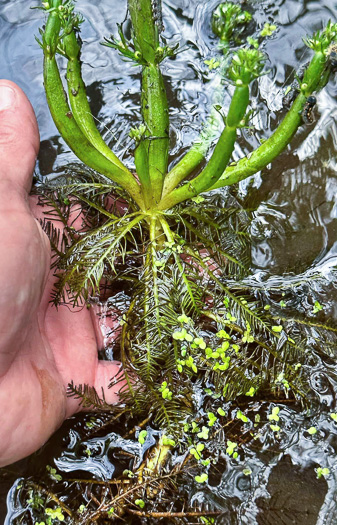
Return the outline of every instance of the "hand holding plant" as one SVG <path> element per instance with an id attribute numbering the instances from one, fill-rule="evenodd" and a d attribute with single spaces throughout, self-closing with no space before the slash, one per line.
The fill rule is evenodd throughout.
<path id="1" fill-rule="evenodd" d="M 95 386 L 99 393 L 104 386 L 107 393 L 107 401 L 114 402 L 118 399 L 116 392 L 106 388 L 110 379 L 119 371 L 119 363 L 98 362 L 94 320 L 87 309 L 51 308 L 50 299 L 55 280 L 50 269 L 50 242 L 35 217 L 41 217 L 42 208 L 36 205 L 36 198 L 28 198 L 32 180 L 32 175 L 39 146 L 39 136 L 36 120 L 31 106 L 24 94 L 16 85 L 8 81 L 0 80 L 0 169 L 1 175 L 0 210 L 0 227 L 3 241 L 0 257 L 0 404 L 1 412 L 0 443 L 0 466 L 6 465 L 24 457 L 38 449 L 62 423 L 68 417 L 80 409 L 77 401 L 67 397 L 66 390 L 70 380 Z"/>
<path id="2" fill-rule="evenodd" d="M 284 430 L 282 409 L 278 406 L 286 399 L 298 405 L 311 403 L 310 376 L 306 365 L 315 350 L 305 331 L 308 325 L 324 334 L 337 328 L 320 323 L 318 309 L 291 320 L 287 314 L 288 299 L 266 305 L 266 295 L 254 287 L 249 277 L 249 231 L 252 214 L 236 196 L 236 190 L 220 191 L 225 186 L 229 186 L 267 167 L 289 143 L 300 125 L 310 123 L 308 112 L 336 66 L 333 60 L 337 27 L 332 23 L 305 41 L 314 54 L 304 73 L 299 73 L 291 95 L 292 105 L 276 128 L 253 152 L 235 163 L 235 144 L 243 129 L 251 126 L 254 106 L 252 96 L 261 75 L 268 74 L 262 39 L 271 36 L 277 27 L 268 23 L 259 33 L 246 37 L 253 25 L 252 16 L 230 1 L 219 5 L 214 12 L 211 25 L 218 40 L 212 59 L 205 61 L 232 102 L 213 106 L 198 139 L 178 161 L 169 166 L 169 110 L 161 68 L 162 61 L 174 57 L 180 49 L 163 38 L 160 2 L 155 0 L 128 0 L 128 9 L 131 32 L 118 25 L 118 35 L 105 38 L 103 44 L 119 52 L 123 59 L 132 61 L 143 77 L 139 88 L 140 122 L 129 131 L 134 143 L 134 169 L 128 169 L 99 136 L 90 110 L 81 73 L 82 42 L 78 36 L 82 19 L 69 0 L 52 0 L 41 5 L 48 17 L 39 41 L 44 53 L 44 79 L 49 108 L 62 137 L 86 166 L 68 166 L 62 176 L 36 189 L 48 212 L 43 225 L 50 237 L 56 271 L 53 299 L 59 310 L 47 310 L 45 327 L 58 328 L 48 332 L 54 357 L 47 362 L 46 370 L 61 375 L 61 385 L 70 380 L 69 394 L 90 406 L 110 409 L 90 387 L 97 384 L 91 373 L 97 365 L 91 337 L 93 331 L 87 308 L 98 299 L 103 283 L 110 283 L 110 291 L 123 290 L 125 312 L 120 324 L 120 336 L 114 347 L 122 361 L 127 385 L 121 392 L 120 421 L 133 428 L 123 437 L 136 436 L 135 460 L 111 487 L 111 500 L 104 495 L 95 510 L 87 503 L 74 510 L 81 523 L 142 512 L 148 517 L 166 518 L 168 513 L 159 511 L 172 495 L 172 480 L 183 480 L 184 486 L 208 484 L 214 466 L 223 457 L 236 468 L 244 453 L 246 439 L 258 439 L 261 430 L 275 440 Z M 256 406 L 272 399 L 275 406 L 263 424 Z M 189 496 L 171 503 L 188 520 Z M 57 57 L 58 53 L 67 66 L 65 82 L 61 79 Z M 68 221 L 80 206 L 86 223 Z M 209 523 L 214 519 L 201 508 L 197 513 L 201 521 Z M 61 406 L 79 407 L 74 399 L 65 400 L 63 388 Z M 73 329 L 83 317 L 84 334 Z M 89 439 L 84 454 L 92 454 Z M 115 443 L 116 433 L 105 442 Z M 93 433 L 102 428 L 97 420 Z M 246 468 L 242 472 L 249 476 L 253 470 Z M 114 399 L 106 390 L 106 401 Z M 81 497 L 83 480 L 78 480 Z M 82 375 L 76 367 L 87 368 Z M 122 198 L 125 206 L 115 205 Z"/>

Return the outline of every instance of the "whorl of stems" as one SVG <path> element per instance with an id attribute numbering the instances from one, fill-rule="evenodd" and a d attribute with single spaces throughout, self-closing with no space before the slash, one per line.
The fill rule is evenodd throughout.
<path id="1" fill-rule="evenodd" d="M 65 94 L 57 65 L 55 57 L 50 57 L 45 54 L 44 65 L 44 81 L 47 100 L 53 119 L 61 135 L 65 141 L 83 163 L 115 182 L 125 189 L 142 209 L 143 203 L 140 187 L 132 176 L 128 177 L 122 169 L 113 164 L 94 147 L 81 130 L 74 119 Z"/>
<path id="2" fill-rule="evenodd" d="M 210 165 L 197 177 L 180 188 L 174 190 L 178 184 L 201 163 L 209 145 L 209 138 L 214 136 L 214 124 L 217 120 L 214 115 L 209 118 L 205 133 L 201 135 L 200 139 L 204 136 L 205 140 L 194 145 L 191 149 L 171 171 L 165 180 L 162 204 L 166 206 L 168 202 L 179 202 L 195 195 L 186 193 L 186 189 L 195 190 L 199 193 L 208 189 L 214 182 L 210 184 L 210 178 L 214 181 L 218 180 L 220 166 L 226 166 L 234 147 L 232 140 L 236 138 L 236 129 L 242 124 L 249 101 L 249 90 L 248 86 L 254 79 L 259 77 L 263 72 L 265 61 L 265 55 L 256 49 L 243 48 L 238 50 L 234 55 L 226 75 L 236 87 L 226 120 L 226 129 L 220 137 L 219 144 L 215 149 L 210 161 Z M 221 157 L 217 152 L 223 150 L 223 160 L 219 162 Z M 174 199 L 170 197 L 173 189 L 175 194 Z M 231 132 L 231 128 L 235 129 L 235 133 Z"/>
<path id="3" fill-rule="evenodd" d="M 205 169 L 196 177 L 182 186 L 174 190 L 163 198 L 159 206 L 161 210 L 169 209 L 180 202 L 196 196 L 206 190 L 215 183 L 219 179 L 224 168 L 228 163 L 233 151 L 237 134 L 237 129 L 245 114 L 249 100 L 249 86 L 240 84 L 235 90 L 230 106 L 226 122 L 226 126 L 221 135 L 210 159 Z"/>
<path id="4" fill-rule="evenodd" d="M 63 17 L 65 9 L 59 10 L 63 5 L 61 1 L 54 0 L 52 10 L 49 14 L 43 38 L 44 64 L 44 84 L 48 105 L 55 124 L 65 141 L 82 162 L 118 184 L 125 189 L 140 207 L 144 208 L 140 187 L 133 175 L 119 161 L 117 163 L 111 151 L 112 161 L 99 151 L 92 142 L 90 134 L 87 130 L 91 127 L 90 133 L 95 123 L 90 123 L 91 113 L 89 118 L 86 110 L 88 106 L 84 88 L 81 94 L 83 104 L 85 99 L 87 105 L 80 108 L 75 104 L 76 119 L 70 108 L 63 86 L 55 56 L 57 50 L 65 54 L 62 39 L 66 39 L 66 46 L 71 60 L 77 62 L 79 53 L 79 49 L 73 29 L 72 22 L 77 23 L 79 18 L 72 17 L 72 10 L 68 8 L 68 18 Z M 70 75 L 70 83 L 77 82 L 80 71 L 78 62 L 75 71 L 71 68 Z M 61 27 L 65 33 L 60 36 Z M 101 137 L 99 142 L 105 144 Z"/>
<path id="5" fill-rule="evenodd" d="M 228 166 L 221 177 L 210 189 L 214 189 L 234 184 L 254 174 L 263 169 L 277 157 L 285 148 L 289 143 L 297 130 L 302 121 L 302 112 L 308 96 L 311 95 L 320 84 L 326 65 L 327 57 L 321 52 L 316 52 L 304 76 L 300 93 L 294 102 L 291 108 L 270 138 L 265 141 L 262 145 L 253 152 L 249 158 L 246 157 L 242 159 L 234 166 Z"/>

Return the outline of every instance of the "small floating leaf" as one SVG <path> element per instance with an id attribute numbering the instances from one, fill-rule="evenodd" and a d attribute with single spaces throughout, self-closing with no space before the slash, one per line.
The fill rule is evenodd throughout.
<path id="1" fill-rule="evenodd" d="M 317 301 L 315 301 L 312 312 L 314 314 L 318 313 L 319 311 L 323 310 L 323 306 Z"/>
<path id="2" fill-rule="evenodd" d="M 253 397 L 256 391 L 257 390 L 253 387 L 252 387 L 244 394 L 249 397 Z"/>
<path id="3" fill-rule="evenodd" d="M 142 446 L 145 442 L 146 436 L 147 436 L 147 432 L 146 430 L 142 430 L 139 434 L 138 439 L 139 442 Z"/>
<path id="4" fill-rule="evenodd" d="M 238 410 L 237 414 L 236 415 L 237 419 L 238 419 L 244 422 L 245 423 L 249 421 L 247 417 L 247 416 L 244 415 L 241 410 Z"/>
<path id="5" fill-rule="evenodd" d="M 260 31 L 260 36 L 263 37 L 270 36 L 276 31 L 277 27 L 276 25 L 268 23 L 265 23 L 263 28 L 261 32 Z"/>
<path id="6" fill-rule="evenodd" d="M 267 416 L 269 420 L 269 421 L 273 421 L 278 422 L 280 418 L 279 418 L 278 414 L 280 409 L 278 408 L 280 407 L 275 407 L 272 409 L 272 413 Z"/>
<path id="7" fill-rule="evenodd" d="M 205 473 L 204 473 L 199 476 L 195 476 L 195 480 L 199 483 L 205 483 L 208 479 L 208 475 Z"/>
<path id="8" fill-rule="evenodd" d="M 325 477 L 329 475 L 330 473 L 330 472 L 329 468 L 325 468 L 319 467 L 316 469 L 315 470 L 317 475 L 317 479 L 320 479 L 321 477 Z"/>

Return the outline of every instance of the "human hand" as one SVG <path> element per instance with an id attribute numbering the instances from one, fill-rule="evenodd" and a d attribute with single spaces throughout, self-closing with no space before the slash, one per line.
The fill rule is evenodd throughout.
<path id="1" fill-rule="evenodd" d="M 50 297 L 55 278 L 50 270 L 50 242 L 35 217 L 41 216 L 41 211 L 33 198 L 27 196 L 31 187 L 32 175 L 39 146 L 39 134 L 34 112 L 28 100 L 20 88 L 10 81 L 0 80 L 0 288 L 0 444 L 0 467 L 11 463 L 30 454 L 39 448 L 63 422 L 67 418 L 79 410 L 79 401 L 66 396 L 66 389 L 69 382 L 94 386 L 99 394 L 104 387 L 106 401 L 112 403 L 118 400 L 117 392 L 106 387 L 119 370 L 120 364 L 115 362 L 98 361 L 95 322 L 89 310 L 64 307 L 57 309 L 50 304 Z"/>

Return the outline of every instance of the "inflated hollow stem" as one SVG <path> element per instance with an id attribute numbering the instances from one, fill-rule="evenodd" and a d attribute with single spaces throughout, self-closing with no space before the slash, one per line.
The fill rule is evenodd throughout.
<path id="1" fill-rule="evenodd" d="M 136 51 L 139 55 L 142 66 L 141 107 L 145 131 L 137 148 L 135 158 L 137 173 L 147 195 L 148 209 L 155 209 L 161 197 L 164 179 L 167 172 L 169 140 L 169 125 L 168 106 L 165 87 L 160 67 L 160 44 L 159 39 L 160 27 L 158 22 L 155 18 L 151 0 L 129 0 L 128 5 L 133 28 L 133 38 Z"/>
<path id="2" fill-rule="evenodd" d="M 235 88 L 226 120 L 226 125 L 220 137 L 212 155 L 205 169 L 196 177 L 192 180 L 177 188 L 163 198 L 158 209 L 166 210 L 183 201 L 196 196 L 203 192 L 216 183 L 221 176 L 228 163 L 233 151 L 237 134 L 237 129 L 245 115 L 249 100 L 249 85 L 241 82 Z"/>
<path id="3" fill-rule="evenodd" d="M 47 22 L 43 40 L 44 58 L 44 82 L 47 101 L 55 124 L 65 141 L 82 162 L 91 168 L 95 170 L 118 184 L 128 192 L 140 208 L 144 208 L 140 187 L 134 177 L 123 169 L 113 163 L 96 149 L 83 132 L 78 125 L 71 110 L 65 93 L 56 60 L 55 55 L 59 39 L 58 38 L 61 26 L 57 12 L 53 11 L 49 15 Z"/>
<path id="4" fill-rule="evenodd" d="M 213 94 L 213 105 L 210 113 L 199 136 L 191 147 L 171 169 L 165 178 L 163 190 L 163 197 L 170 193 L 174 189 L 195 170 L 196 170 L 205 159 L 207 153 L 211 145 L 219 137 L 219 123 L 220 117 L 218 107 L 221 106 L 223 99 L 223 80 L 226 76 L 228 64 L 228 55 L 222 62 L 216 80 L 215 88 Z"/>
<path id="5" fill-rule="evenodd" d="M 273 134 L 258 148 L 253 152 L 249 158 L 246 157 L 240 160 L 236 165 L 227 167 L 220 179 L 210 188 L 211 190 L 234 184 L 256 173 L 264 168 L 276 158 L 287 146 L 296 132 L 302 121 L 302 112 L 308 96 L 312 94 L 315 90 L 322 87 L 321 80 L 325 73 L 326 63 L 327 59 L 324 53 L 320 52 L 316 52 L 312 59 L 304 76 L 301 87 L 301 91 L 295 100 L 291 108 L 283 120 Z"/>
<path id="6" fill-rule="evenodd" d="M 213 107 L 205 125 L 205 127 L 196 141 L 189 151 L 185 154 L 178 163 L 174 165 L 165 178 L 162 195 L 163 197 L 170 193 L 173 190 L 196 169 L 197 169 L 204 160 L 207 152 L 213 140 L 218 137 L 219 119 L 219 113 L 217 109 Z M 223 78 L 220 74 L 218 78 Z"/>
<path id="7" fill-rule="evenodd" d="M 81 70 L 80 53 L 81 49 L 76 37 L 74 30 L 63 38 L 64 51 L 68 60 L 66 77 L 68 88 L 68 95 L 73 115 L 79 127 L 96 149 L 109 159 L 112 163 L 131 175 L 129 171 L 107 145 L 102 138 L 96 126 L 92 115 L 87 97 L 84 83 L 82 77 Z"/>

